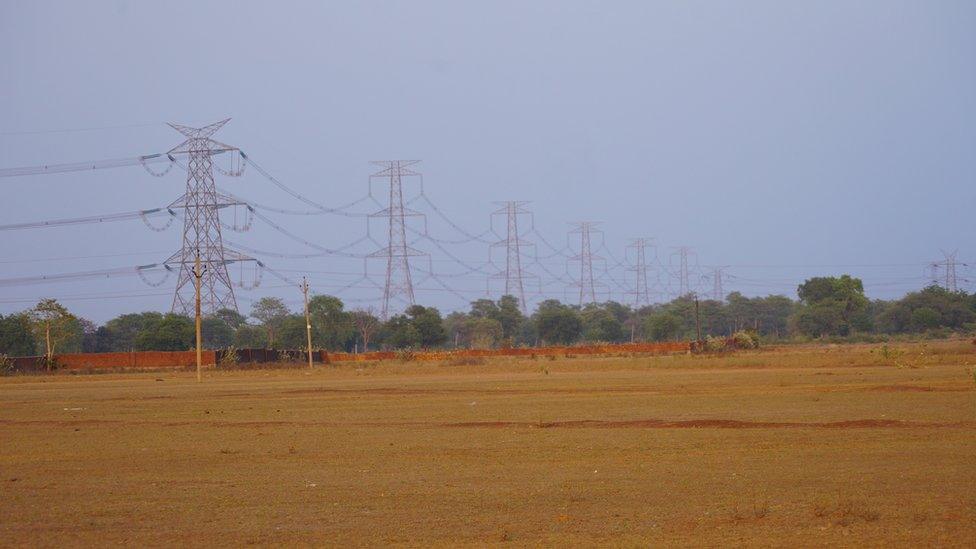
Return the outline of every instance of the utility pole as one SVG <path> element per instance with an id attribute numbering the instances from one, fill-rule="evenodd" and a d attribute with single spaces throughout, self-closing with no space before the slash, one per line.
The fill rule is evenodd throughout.
<path id="1" fill-rule="evenodd" d="M 395 300 L 405 301 L 409 305 L 415 305 L 415 298 L 409 257 L 427 255 L 409 246 L 406 235 L 406 217 L 423 217 L 423 214 L 405 207 L 403 198 L 402 181 L 404 177 L 413 176 L 420 177 L 420 173 L 408 168 L 419 163 L 419 160 L 392 160 L 388 161 L 374 161 L 370 163 L 383 168 L 370 176 L 370 182 L 374 178 L 389 179 L 389 198 L 388 207 L 370 215 L 370 218 L 387 218 L 387 246 L 371 253 L 366 257 L 386 259 L 386 271 L 381 319 L 388 320 L 391 310 L 391 302 Z"/>
<path id="2" fill-rule="evenodd" d="M 195 326 L 196 348 L 196 367 L 197 381 L 201 383 L 202 379 L 201 369 L 202 367 L 202 326 L 201 303 L 201 281 L 204 275 L 207 270 L 206 266 L 201 267 L 201 259 L 199 250 L 196 251 L 193 273 L 195 280 Z"/>
<path id="3" fill-rule="evenodd" d="M 522 207 L 528 203 L 521 201 L 507 201 L 496 203 L 503 206 L 491 214 L 492 223 L 495 215 L 506 215 L 506 234 L 505 238 L 490 245 L 492 249 L 504 247 L 506 251 L 505 270 L 491 275 L 489 279 L 505 279 L 505 294 L 514 296 L 518 299 L 520 308 L 523 314 L 527 314 L 527 307 L 524 288 L 524 278 L 535 278 L 530 274 L 525 272 L 522 267 L 522 248 L 533 244 L 521 239 L 519 233 L 518 219 L 519 215 L 531 217 L 532 213 Z"/>
<path id="4" fill-rule="evenodd" d="M 304 299 L 304 311 L 306 324 L 307 340 L 307 350 L 308 364 L 310 369 L 313 369 L 312 346 L 311 326 L 309 310 L 308 297 L 309 284 L 306 277 L 303 277 L 303 281 L 301 287 Z"/>
<path id="5" fill-rule="evenodd" d="M 702 340 L 702 334 L 701 325 L 700 310 L 699 299 L 697 294 L 694 295 L 695 301 L 696 329 L 697 335 L 697 339 L 700 347 Z"/>

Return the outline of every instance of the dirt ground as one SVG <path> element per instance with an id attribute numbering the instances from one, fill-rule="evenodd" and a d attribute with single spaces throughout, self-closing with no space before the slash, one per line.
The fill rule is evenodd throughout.
<path id="1" fill-rule="evenodd" d="M 201 384 L 188 372 L 0 377 L 0 545 L 239 545 L 243 544 L 440 545 L 750 545 L 779 546 L 976 545 L 976 347 L 964 341 L 923 345 L 784 348 L 717 357 L 611 357 L 516 359 L 434 364 L 380 363 L 297 369 L 207 372 Z"/>

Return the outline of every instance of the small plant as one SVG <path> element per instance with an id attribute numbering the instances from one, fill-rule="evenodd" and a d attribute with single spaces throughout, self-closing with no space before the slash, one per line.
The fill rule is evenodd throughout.
<path id="1" fill-rule="evenodd" d="M 848 497 L 833 501 L 821 498 L 814 503 L 814 515 L 820 518 L 832 518 L 835 525 L 844 526 L 849 526 L 859 520 L 865 522 L 874 522 L 880 518 L 880 513 L 866 502 Z"/>
<path id="2" fill-rule="evenodd" d="M 218 362 L 218 368 L 235 368 L 238 364 L 237 348 L 232 345 L 225 348 Z"/>
<path id="3" fill-rule="evenodd" d="M 753 517 L 759 519 L 764 518 L 768 515 L 769 511 L 769 504 L 768 499 L 764 499 L 761 501 L 754 501 L 753 506 Z"/>
<path id="4" fill-rule="evenodd" d="M 4 376 L 11 375 L 14 371 L 14 364 L 13 360 L 9 358 L 6 354 L 0 354 L 0 376 Z"/>
<path id="5" fill-rule="evenodd" d="M 823 497 L 819 497 L 813 504 L 813 512 L 816 517 L 821 518 L 828 516 L 830 513 L 832 508 L 831 503 L 827 498 Z"/>

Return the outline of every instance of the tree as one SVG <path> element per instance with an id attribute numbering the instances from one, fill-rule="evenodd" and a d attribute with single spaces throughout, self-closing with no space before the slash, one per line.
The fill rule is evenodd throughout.
<path id="1" fill-rule="evenodd" d="M 796 330 L 804 334 L 816 337 L 827 335 L 847 335 L 855 328 L 869 328 L 864 314 L 869 303 L 865 296 L 862 281 L 849 275 L 843 275 L 839 277 L 817 277 L 809 279 L 798 287 L 798 295 L 802 303 L 794 315 L 793 324 Z"/>
<path id="2" fill-rule="evenodd" d="M 654 341 L 666 341 L 678 339 L 683 329 L 683 322 L 676 314 L 669 312 L 661 312 L 651 315 L 646 321 L 646 330 L 650 337 Z"/>
<path id="3" fill-rule="evenodd" d="M 385 343 L 395 349 L 420 347 L 421 338 L 420 334 L 409 318 L 405 315 L 395 315 L 387 321 L 383 327 Z"/>
<path id="4" fill-rule="evenodd" d="M 325 295 L 315 295 L 309 302 L 309 310 L 313 332 L 313 345 L 331 350 L 344 350 L 351 346 L 354 341 L 356 333 L 352 316 L 343 310 L 345 305 L 339 298 Z"/>
<path id="5" fill-rule="evenodd" d="M 304 314 L 290 314 L 281 319 L 278 328 L 278 338 L 280 347 L 286 349 L 303 349 L 307 347 L 307 340 L 306 323 Z"/>
<path id="6" fill-rule="evenodd" d="M 416 331 L 419 337 L 419 344 L 424 348 L 430 348 L 444 343 L 447 339 L 447 335 L 444 329 L 442 318 L 438 309 L 431 307 L 424 307 L 420 305 L 413 305 L 407 309 L 406 314 L 410 318 L 410 322 Z"/>
<path id="7" fill-rule="evenodd" d="M 375 316 L 372 306 L 364 310 L 356 310 L 351 312 L 352 321 L 359 335 L 363 352 L 368 351 L 369 344 L 373 335 L 380 326 L 380 320 Z"/>
<path id="8" fill-rule="evenodd" d="M 585 341 L 596 342 L 617 342 L 622 341 L 624 337 L 623 325 L 608 307 L 596 304 L 587 304 L 580 313 L 582 328 L 582 336 Z"/>
<path id="9" fill-rule="evenodd" d="M 98 331 L 99 327 L 95 325 L 92 321 L 82 318 L 78 319 L 77 327 L 80 331 L 80 338 L 78 342 L 80 352 L 89 353 L 98 352 Z"/>
<path id="10" fill-rule="evenodd" d="M 465 336 L 466 341 L 472 348 L 485 349 L 494 347 L 503 335 L 503 329 L 501 323 L 493 318 L 481 317 L 469 317 L 465 323 Z"/>
<path id="11" fill-rule="evenodd" d="M 509 295 L 504 295 L 497 301 L 497 315 L 495 318 L 500 323 L 502 330 L 502 336 L 506 345 L 510 345 L 514 344 L 520 333 L 522 326 L 526 320 L 519 305 L 519 300 L 515 296 Z"/>
<path id="12" fill-rule="evenodd" d="M 883 307 L 876 305 L 875 325 L 878 330 L 885 333 L 921 332 L 929 329 L 943 327 L 957 330 L 976 320 L 972 301 L 973 297 L 963 292 L 951 292 L 941 287 L 933 285 L 917 292 L 910 293 L 898 301 L 887 303 Z"/>
<path id="13" fill-rule="evenodd" d="M 489 299 L 479 299 L 471 303 L 471 309 L 469 313 L 470 316 L 476 318 L 498 318 L 499 309 L 495 302 Z"/>
<path id="14" fill-rule="evenodd" d="M 33 355 L 36 351 L 36 340 L 32 329 L 31 320 L 27 313 L 18 313 L 6 316 L 0 315 L 0 355 L 17 356 L 26 356 Z"/>
<path id="15" fill-rule="evenodd" d="M 158 320 L 145 324 L 135 338 L 136 349 L 143 351 L 181 351 L 191 349 L 195 343 L 195 325 L 194 320 L 182 315 L 172 313 L 161 316 Z"/>
<path id="16" fill-rule="evenodd" d="M 224 316 L 218 316 L 216 313 L 212 316 L 207 316 L 202 319 L 201 327 L 202 335 L 202 346 L 208 349 L 224 349 L 232 345 L 235 339 L 235 330 L 227 322 Z"/>
<path id="17" fill-rule="evenodd" d="M 582 324 L 578 312 L 574 309 L 555 300 L 544 300 L 538 307 L 533 316 L 533 320 L 539 337 L 546 344 L 568 345 L 578 340 L 581 334 Z"/>
<path id="18" fill-rule="evenodd" d="M 99 352 L 116 352 L 131 351 L 136 349 L 136 339 L 139 333 L 148 326 L 158 324 L 163 318 L 163 314 L 156 312 L 144 312 L 133 314 L 124 314 L 110 320 L 97 331 L 97 342 L 96 347 Z"/>
<path id="19" fill-rule="evenodd" d="M 267 333 L 267 341 L 269 347 L 274 348 L 276 343 L 275 338 L 275 333 L 290 313 L 287 307 L 280 298 L 272 297 L 264 297 L 255 302 L 252 306 L 251 316 L 260 322 L 264 327 Z"/>
<path id="20" fill-rule="evenodd" d="M 78 319 L 54 299 L 42 299 L 31 312 L 35 334 L 45 342 L 45 353 L 49 370 L 53 362 L 55 352 L 59 346 L 68 342 L 73 338 L 78 338 Z"/>
<path id="21" fill-rule="evenodd" d="M 234 345 L 238 348 L 247 348 L 251 349 L 268 347 L 267 334 L 266 330 L 261 327 L 248 324 L 244 324 L 235 331 L 234 338 Z"/>
<path id="22" fill-rule="evenodd" d="M 444 319 L 443 323 L 447 339 L 452 345 L 455 348 L 468 345 L 468 322 L 472 319 L 467 313 L 456 311 L 447 315 Z"/>
<path id="23" fill-rule="evenodd" d="M 213 316 L 221 320 L 229 327 L 233 330 L 236 330 L 246 324 L 247 318 L 234 309 L 223 308 L 216 311 Z"/>

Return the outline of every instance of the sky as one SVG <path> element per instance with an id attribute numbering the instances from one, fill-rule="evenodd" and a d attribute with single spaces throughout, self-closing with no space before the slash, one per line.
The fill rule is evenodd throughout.
<path id="1" fill-rule="evenodd" d="M 796 285 L 811 276 L 850 273 L 862 277 L 869 297 L 891 299 L 927 285 L 927 265 L 955 249 L 960 263 L 976 263 L 972 209 L 976 193 L 976 4 L 968 1 L 607 1 L 216 2 L 34 1 L 0 1 L 0 168 L 117 158 L 164 152 L 183 140 L 165 122 L 200 125 L 231 117 L 214 138 L 239 148 L 282 183 L 320 204 L 337 207 L 365 196 L 374 159 L 420 159 L 425 195 L 469 235 L 486 231 L 497 200 L 528 200 L 537 232 L 562 252 L 548 249 L 536 234 L 524 235 L 544 258 L 525 268 L 539 277 L 525 284 L 532 303 L 546 296 L 578 301 L 579 263 L 568 259 L 580 250 L 567 234 L 573 221 L 601 221 L 595 275 L 608 298 L 633 302 L 630 238 L 652 237 L 650 284 L 660 299 L 676 294 L 675 246 L 693 247 L 691 285 L 706 295 L 715 288 L 708 269 L 724 265 L 723 290 L 795 296 Z M 175 281 L 124 276 L 37 283 L 36 277 L 162 262 L 180 247 L 182 221 L 156 232 L 137 220 L 0 232 L 0 315 L 30 307 L 41 297 L 57 297 L 76 313 L 100 323 L 122 312 L 170 309 Z M 138 167 L 1 178 L 0 225 L 133 211 L 166 205 L 184 192 L 186 175 L 178 166 L 161 178 Z M 484 242 L 440 243 L 467 239 L 419 199 L 410 205 L 428 214 L 428 236 L 415 244 L 428 253 L 436 280 L 417 271 L 417 301 L 447 310 L 466 308 L 466 301 L 500 293 L 498 279 L 487 280 L 505 261 Z M 252 253 L 288 282 L 264 272 L 259 288 L 236 291 L 243 313 L 261 295 L 278 295 L 297 309 L 302 299 L 294 282 L 307 274 L 314 293 L 339 293 L 353 307 L 375 305 L 383 290 L 361 278 L 363 259 L 335 257 L 290 259 Z M 386 233 L 381 220 L 340 216 L 300 216 L 263 212 L 282 228 L 320 246 L 335 248 L 372 234 L 382 244 Z M 241 178 L 217 177 L 217 186 L 253 202 L 281 208 L 308 209 L 249 167 Z M 229 242 L 281 254 L 316 253 L 257 219 L 249 232 L 224 234 Z M 960 289 L 976 290 L 968 265 L 958 266 Z M 382 286 L 385 264 L 367 261 L 369 278 Z M 368 200 L 348 210 L 358 214 L 385 208 Z M 378 247 L 368 240 L 349 249 L 362 256 Z M 246 269 L 231 275 L 248 286 L 257 272 Z M 403 182 L 407 200 L 419 193 L 418 181 Z M 388 196 L 376 180 L 373 194 L 381 204 Z"/>

